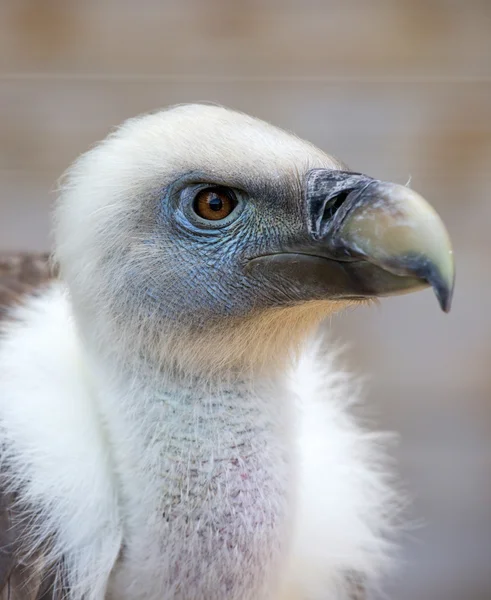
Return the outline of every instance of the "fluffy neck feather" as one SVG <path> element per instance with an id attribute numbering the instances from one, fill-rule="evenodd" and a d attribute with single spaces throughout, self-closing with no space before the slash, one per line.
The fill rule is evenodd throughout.
<path id="1" fill-rule="evenodd" d="M 258 377 L 211 386 L 196 382 L 172 382 L 161 374 L 153 379 L 139 369 L 122 369 L 86 348 L 74 326 L 73 312 L 64 286 L 58 285 L 19 309 L 0 346 L 0 428 L 4 445 L 1 459 L 8 468 L 10 487 L 32 511 L 23 515 L 30 526 L 28 544 L 33 550 L 49 542 L 51 551 L 43 565 L 63 559 L 70 588 L 69 599 L 142 600 L 185 599 L 270 600 L 274 574 L 283 579 L 291 598 L 347 598 L 346 576 L 353 572 L 371 580 L 385 563 L 387 548 L 385 536 L 391 530 L 394 498 L 381 455 L 381 435 L 360 431 L 347 411 L 357 396 L 348 376 L 315 344 L 304 354 L 292 381 L 284 382 L 298 396 L 295 401 L 274 374 L 267 381 Z"/>
<path id="2" fill-rule="evenodd" d="M 120 597 L 122 590 L 130 590 L 132 598 L 158 598 L 164 589 L 169 597 L 190 599 L 207 597 L 226 600 L 268 598 L 275 583 L 270 574 L 277 572 L 287 544 L 292 470 L 289 397 L 279 382 L 249 377 L 240 381 L 203 382 L 171 378 L 162 374 L 159 378 L 147 379 L 142 374 L 121 376 L 106 364 L 102 370 L 92 362 L 103 417 L 106 423 L 113 458 L 119 478 L 119 498 L 124 525 L 123 540 L 125 549 L 115 570 L 111 591 L 114 597 Z"/>

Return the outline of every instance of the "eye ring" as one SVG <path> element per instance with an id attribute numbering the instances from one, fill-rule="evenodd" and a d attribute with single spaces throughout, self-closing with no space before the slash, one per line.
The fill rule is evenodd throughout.
<path id="1" fill-rule="evenodd" d="M 171 195 L 176 209 L 175 216 L 177 222 L 186 229 L 190 229 L 196 233 L 207 235 L 234 224 L 245 209 L 244 191 L 220 183 L 199 181 L 199 177 L 195 175 L 191 181 L 181 181 L 179 186 Z M 204 201 L 208 209 L 208 203 L 207 198 L 212 199 L 207 195 L 211 192 L 219 193 L 222 200 L 222 206 L 214 206 L 220 210 L 209 210 L 220 215 L 213 214 L 213 218 L 209 218 L 208 211 L 203 212 L 201 208 Z M 201 206 L 196 210 L 197 205 L 201 198 Z"/>
<path id="2" fill-rule="evenodd" d="M 214 222 L 220 222 L 230 216 L 238 205 L 238 200 L 233 190 L 224 186 L 210 186 L 199 190 L 194 199 L 192 207 L 197 216 L 205 221 Z"/>

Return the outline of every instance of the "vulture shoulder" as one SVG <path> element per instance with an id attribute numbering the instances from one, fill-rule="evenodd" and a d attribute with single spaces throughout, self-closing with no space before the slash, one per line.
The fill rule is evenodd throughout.
<path id="1" fill-rule="evenodd" d="M 55 269 L 51 266 L 48 253 L 22 253 L 16 254 L 0 255 L 0 319 L 5 320 L 8 310 L 16 304 L 21 303 L 25 297 L 36 292 L 56 276 Z"/>
<path id="2" fill-rule="evenodd" d="M 0 471 L 0 600 L 60 600 L 64 597 L 61 573 L 61 564 L 47 563 L 48 548 L 28 549 L 25 544 L 27 527 L 30 521 L 26 521 L 22 508 L 18 503 L 16 494 L 7 488 L 8 470 L 2 451 Z M 24 253 L 21 254 L 0 255 L 0 326 L 9 321 L 9 312 L 31 295 L 37 293 L 55 277 L 55 273 L 50 264 L 48 253 L 40 253 L 34 254 Z M 2 449 L 5 450 L 5 440 L 2 440 Z"/>

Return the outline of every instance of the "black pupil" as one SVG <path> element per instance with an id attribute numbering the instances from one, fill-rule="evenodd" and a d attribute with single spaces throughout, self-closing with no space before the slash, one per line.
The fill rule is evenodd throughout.
<path id="1" fill-rule="evenodd" d="M 214 211 L 218 211 L 222 210 L 223 206 L 223 203 L 221 199 L 218 195 L 214 194 L 209 200 L 208 204 L 210 209 Z"/>

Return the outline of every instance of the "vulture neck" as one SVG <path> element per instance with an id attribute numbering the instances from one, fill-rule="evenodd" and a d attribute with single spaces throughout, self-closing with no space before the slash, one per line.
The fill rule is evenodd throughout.
<path id="1" fill-rule="evenodd" d="M 114 596 L 134 586 L 135 599 L 142 587 L 155 586 L 155 591 L 179 584 L 184 592 L 182 597 L 193 599 L 197 580 L 210 583 L 209 592 L 200 584 L 201 596 L 227 599 L 257 597 L 273 584 L 271 577 L 287 542 L 290 503 L 291 471 L 290 411 L 287 392 L 275 377 L 268 379 L 250 373 L 247 377 L 204 382 L 199 378 L 169 376 L 165 371 L 151 377 L 137 370 L 108 369 L 95 368 L 100 405 L 118 481 L 118 495 L 123 522 L 125 553 L 114 581 Z M 232 592 L 226 580 L 230 573 L 243 570 L 244 561 L 255 566 L 233 583 L 244 587 Z M 217 592 L 216 581 L 224 581 L 223 595 Z"/>

